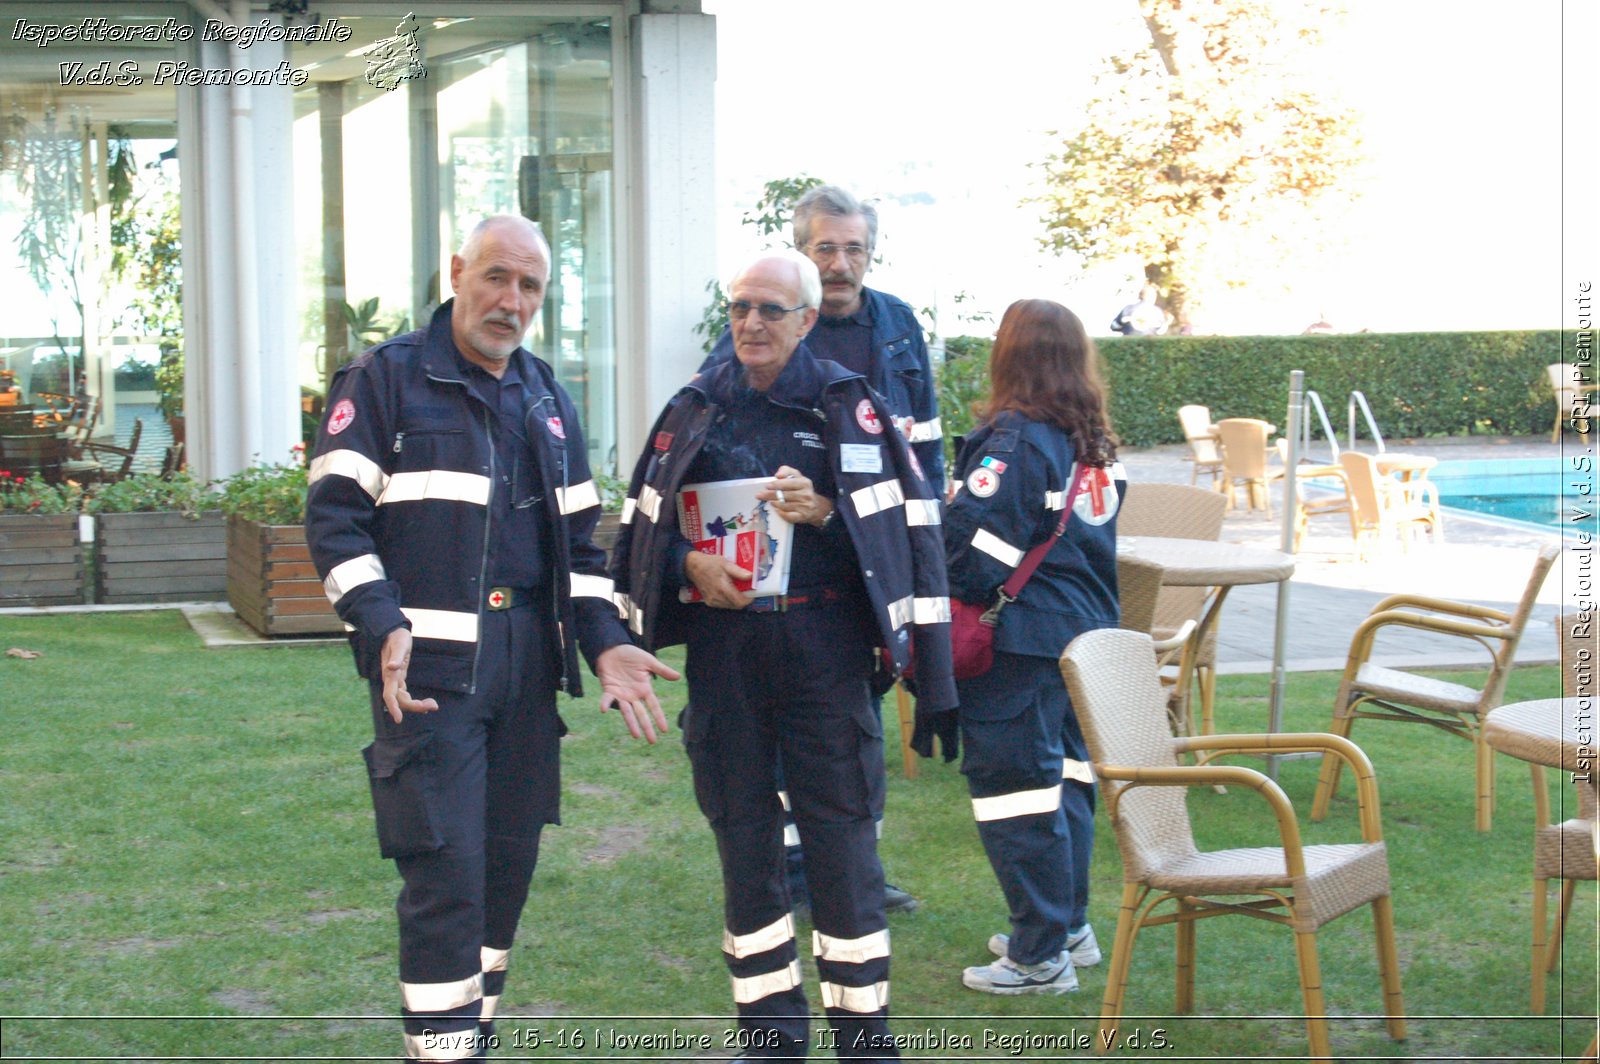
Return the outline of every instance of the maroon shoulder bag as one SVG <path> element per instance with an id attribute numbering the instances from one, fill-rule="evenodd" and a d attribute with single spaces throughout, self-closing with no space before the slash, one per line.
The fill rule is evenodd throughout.
<path id="1" fill-rule="evenodd" d="M 1001 610 L 1016 599 L 1045 556 L 1065 530 L 1081 485 L 1081 468 L 1075 463 L 1070 473 L 1071 481 L 1060 522 L 1052 535 L 1027 553 L 1022 561 L 999 589 L 995 602 L 987 607 L 952 599 L 951 604 L 952 672 L 957 680 L 971 679 L 986 673 L 992 667 L 994 658 L 993 639 Z"/>

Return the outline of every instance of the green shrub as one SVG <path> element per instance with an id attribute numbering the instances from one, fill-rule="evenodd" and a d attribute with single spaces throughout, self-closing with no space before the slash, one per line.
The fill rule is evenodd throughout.
<path id="1" fill-rule="evenodd" d="M 74 484 L 48 484 L 37 473 L 25 477 L 0 468 L 0 513 L 50 515 L 79 512 L 81 504 L 81 490 Z"/>
<path id="2" fill-rule="evenodd" d="M 300 524 L 304 522 L 306 496 L 308 485 L 308 470 L 302 463 L 260 464 L 238 472 L 222 480 L 219 507 L 225 514 L 265 524 L 280 525 Z"/>
<path id="3" fill-rule="evenodd" d="M 92 513 L 178 512 L 195 518 L 203 511 L 219 508 L 219 498 L 212 485 L 197 481 L 185 471 L 168 480 L 155 473 L 136 474 L 115 482 L 97 486 L 86 500 L 85 509 Z"/>
<path id="4" fill-rule="evenodd" d="M 1544 366 L 1560 360 L 1573 344 L 1573 335 L 1548 330 L 1513 332 L 1464 332 L 1235 337 L 1114 337 L 1097 339 L 1110 390 L 1112 423 L 1124 445 L 1141 446 L 1183 442 L 1176 411 L 1187 403 L 1209 406 L 1214 418 L 1233 416 L 1261 417 L 1285 429 L 1289 373 L 1296 368 L 1305 371 L 1305 388 L 1318 392 L 1336 432 L 1345 433 L 1347 397 L 1355 389 L 1364 392 L 1382 434 L 1396 438 L 1476 434 L 1530 435 L 1544 431 L 1549 422 L 1551 401 Z M 941 413 L 949 436 L 969 394 L 981 399 L 990 340 L 960 338 L 947 342 L 947 351 L 961 344 L 964 354 L 947 361 L 940 380 Z"/>

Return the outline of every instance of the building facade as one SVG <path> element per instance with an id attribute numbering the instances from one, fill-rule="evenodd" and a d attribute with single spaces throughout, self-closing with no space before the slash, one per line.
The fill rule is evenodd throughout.
<path id="1" fill-rule="evenodd" d="M 166 3 L 0 3 L 0 363 L 16 369 L 29 392 L 64 390 L 78 366 L 89 370 L 91 391 L 114 404 L 132 367 L 181 349 L 185 369 L 181 402 L 190 464 L 199 476 L 218 477 L 259 462 L 287 461 L 336 366 L 379 338 L 422 324 L 449 292 L 449 258 L 480 216 L 516 212 L 540 222 L 553 248 L 551 289 L 526 345 L 551 363 L 583 412 L 594 468 L 611 471 L 638 451 L 651 415 L 699 364 L 695 333 L 715 269 L 713 141 L 715 22 L 694 0 L 435 1 L 425 6 L 306 0 L 192 0 Z"/>

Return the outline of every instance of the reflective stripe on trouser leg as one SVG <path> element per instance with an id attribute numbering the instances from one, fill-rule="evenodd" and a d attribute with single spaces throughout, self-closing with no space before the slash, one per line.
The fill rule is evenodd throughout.
<path id="1" fill-rule="evenodd" d="M 1010 956 L 1017 963 L 1032 964 L 1054 957 L 1064 948 L 1068 932 L 1082 924 L 1087 895 L 1088 860 L 1092 843 L 1092 787 L 1063 775 L 1069 761 L 1087 760 L 1073 720 L 1072 737 L 1066 735 L 1070 704 L 1054 660 L 997 653 L 994 668 L 984 676 L 959 682 L 963 761 L 981 840 L 1008 904 L 1012 922 Z"/>
<path id="2" fill-rule="evenodd" d="M 716 832 L 723 870 L 728 941 L 744 949 L 768 945 L 774 925 L 787 916 L 789 900 L 783 877 L 783 808 L 778 797 L 777 763 L 782 760 L 784 784 L 804 846 L 815 928 L 845 944 L 884 931 L 882 873 L 876 857 L 872 811 L 882 799 L 883 767 L 881 728 L 867 698 L 871 612 L 847 605 L 839 610 L 719 617 L 690 632 L 687 662 L 691 712 L 684 723 L 685 742 L 694 766 L 697 799 Z M 812 1032 L 793 941 L 785 923 L 780 947 L 741 956 L 725 950 L 739 999 L 740 1035 L 781 1034 L 789 1044 L 739 1046 L 746 1058 L 802 1053 Z M 830 1001 L 829 1022 L 839 1028 L 841 1057 L 894 1058 L 894 1048 L 850 1049 L 852 1030 L 874 1035 L 887 1032 L 882 1009 L 863 1014 L 836 1007 L 845 1003 L 859 1007 L 887 981 L 887 942 L 881 952 L 860 945 L 818 964 Z M 860 645 L 859 661 L 840 648 Z"/>
<path id="3" fill-rule="evenodd" d="M 533 869 L 541 825 L 554 817 L 559 789 L 557 750 L 560 726 L 554 703 L 555 678 L 544 674 L 550 642 L 531 610 L 493 612 L 485 622 L 477 694 L 412 688 L 441 702 L 439 713 L 410 715 L 398 725 L 390 721 L 377 691 L 372 692 L 374 724 L 379 740 L 429 739 L 398 772 L 419 772 L 415 816 L 421 816 L 436 833 L 435 848 L 395 858 L 405 883 L 396 907 L 400 928 L 400 970 L 405 1052 L 411 1060 L 456 1060 L 484 1056 L 483 1005 L 486 963 L 496 963 L 483 949 L 509 950 Z M 499 970 L 487 978 L 496 997 L 505 974 Z"/>

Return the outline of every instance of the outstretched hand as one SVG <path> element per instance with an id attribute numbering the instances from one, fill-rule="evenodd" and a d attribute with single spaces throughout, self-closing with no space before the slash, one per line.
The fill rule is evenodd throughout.
<path id="1" fill-rule="evenodd" d="M 397 724 L 403 721 L 403 712 L 432 712 L 439 708 L 437 701 L 431 698 L 413 699 L 407 689 L 407 676 L 412 645 L 412 632 L 401 626 L 389 632 L 385 637 L 381 650 L 382 700 L 392 720 Z"/>
<path id="2" fill-rule="evenodd" d="M 655 744 L 658 733 L 665 734 L 669 727 L 653 689 L 652 675 L 673 681 L 681 679 L 681 674 L 641 648 L 630 644 L 619 644 L 606 650 L 596 659 L 595 671 L 602 688 L 599 705 L 603 713 L 614 706 L 620 711 L 631 736 Z"/>

